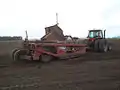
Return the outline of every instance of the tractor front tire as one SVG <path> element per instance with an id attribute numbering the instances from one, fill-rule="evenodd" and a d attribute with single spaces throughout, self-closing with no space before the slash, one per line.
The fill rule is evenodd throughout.
<path id="1" fill-rule="evenodd" d="M 45 63 L 49 63 L 53 58 L 53 57 L 49 55 L 44 54 L 42 55 L 41 56 L 41 62 Z"/>

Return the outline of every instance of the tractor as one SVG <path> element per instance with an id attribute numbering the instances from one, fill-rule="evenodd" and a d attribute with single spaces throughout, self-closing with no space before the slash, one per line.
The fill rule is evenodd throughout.
<path id="1" fill-rule="evenodd" d="M 97 52 L 106 52 L 112 50 L 111 44 L 109 43 L 105 36 L 105 34 L 106 30 L 102 31 L 104 30 L 89 30 L 89 32 L 87 38 L 87 45 L 89 49 L 94 51 Z M 103 32 L 104 32 L 104 33 L 103 34 Z"/>
<path id="2" fill-rule="evenodd" d="M 86 53 L 86 49 L 88 48 L 93 50 L 97 52 L 106 52 L 111 50 L 112 49 L 110 44 L 105 37 L 105 29 L 104 31 L 104 35 L 102 31 L 103 30 L 89 30 L 89 33 L 87 39 L 87 43 L 85 44 L 74 43 L 62 42 L 49 42 L 51 41 L 47 42 L 39 41 L 40 42 L 32 41 L 32 43 L 29 39 L 28 41 L 28 36 L 26 31 L 26 38 L 24 42 L 23 43 L 23 47 L 21 48 L 17 48 L 12 51 L 12 58 L 14 61 L 29 60 L 38 60 L 42 62 L 50 62 L 52 59 L 57 58 L 61 59 L 70 58 L 81 56 L 81 55 Z"/>

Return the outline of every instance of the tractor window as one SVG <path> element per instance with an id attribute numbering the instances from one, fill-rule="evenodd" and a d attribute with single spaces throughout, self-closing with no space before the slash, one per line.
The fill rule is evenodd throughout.
<path id="1" fill-rule="evenodd" d="M 102 33 L 99 31 L 98 33 L 97 31 L 97 36 L 102 37 Z"/>
<path id="2" fill-rule="evenodd" d="M 93 38 L 94 36 L 94 32 L 90 32 L 89 34 L 89 38 Z"/>
<path id="3" fill-rule="evenodd" d="M 100 31 L 96 31 L 95 33 L 95 31 L 91 31 L 90 33 L 89 31 L 89 38 L 100 37 L 102 37 L 102 35 Z"/>

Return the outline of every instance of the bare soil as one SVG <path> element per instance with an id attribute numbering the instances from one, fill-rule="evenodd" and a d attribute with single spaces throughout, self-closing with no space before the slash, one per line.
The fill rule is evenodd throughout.
<path id="1" fill-rule="evenodd" d="M 11 62 L 11 60 L 8 56 L 4 56 L 0 57 L 0 90 L 120 90 L 120 45 L 120 41 L 116 40 L 114 40 L 113 42 L 112 40 L 113 51 L 106 53 L 87 53 L 84 55 L 78 58 L 77 58 L 66 60 L 53 61 L 47 64 L 45 64 L 38 62 L 23 62 L 15 63 Z"/>

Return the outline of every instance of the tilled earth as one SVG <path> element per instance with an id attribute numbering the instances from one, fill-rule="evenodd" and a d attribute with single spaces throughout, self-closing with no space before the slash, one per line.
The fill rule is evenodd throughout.
<path id="1" fill-rule="evenodd" d="M 66 60 L 58 61 L 53 61 L 47 64 L 45 64 L 38 62 L 24 62 L 8 64 L 7 66 L 4 66 L 4 64 L 1 64 L 0 69 L 0 90 L 120 90 L 120 45 L 120 41 L 115 40 L 117 41 L 112 41 L 113 45 L 113 51 L 106 53 L 88 53 L 78 58 Z M 6 58 L 1 58 L 1 60 L 4 59 L 8 59 Z"/>

